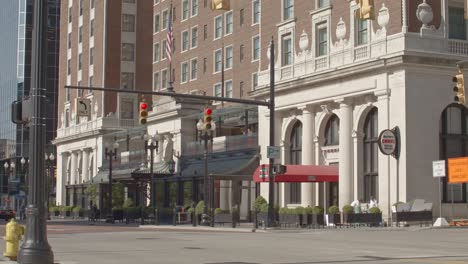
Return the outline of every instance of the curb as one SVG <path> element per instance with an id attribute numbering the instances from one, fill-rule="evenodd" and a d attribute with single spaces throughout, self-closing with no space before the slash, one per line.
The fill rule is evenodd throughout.
<path id="1" fill-rule="evenodd" d="M 193 227 L 189 227 L 183 226 L 179 227 L 175 226 L 165 226 L 147 225 L 141 226 L 140 224 L 139 228 L 145 229 L 149 229 L 165 231 L 178 231 L 199 232 L 218 232 L 239 233 L 251 233 L 255 232 L 260 233 L 266 233 L 269 231 L 259 229 L 245 228 L 230 228 L 208 227 L 201 226 Z"/>

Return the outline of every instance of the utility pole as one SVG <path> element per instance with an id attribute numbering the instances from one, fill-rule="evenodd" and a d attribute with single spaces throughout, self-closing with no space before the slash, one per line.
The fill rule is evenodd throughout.
<path id="1" fill-rule="evenodd" d="M 33 30 L 32 32 L 31 75 L 31 100 L 32 114 L 30 122 L 30 156 L 29 171 L 32 173 L 28 180 L 29 194 L 28 192 L 26 212 L 27 217 L 25 237 L 18 254 L 18 263 L 23 264 L 54 264 L 54 255 L 47 239 L 46 214 L 46 194 L 45 189 L 46 178 L 44 166 L 45 138 L 45 124 L 44 120 L 45 100 L 44 91 L 46 87 L 47 51 L 47 0 L 34 0 Z"/>
<path id="2" fill-rule="evenodd" d="M 275 146 L 275 95 L 274 91 L 275 75 L 275 70 L 274 63 L 275 59 L 274 44 L 273 36 L 270 45 L 270 99 L 269 103 L 270 117 L 270 124 L 269 146 Z M 270 227 L 274 226 L 275 221 L 274 202 L 274 196 L 275 198 L 274 189 L 274 176 L 273 174 L 274 158 L 269 157 L 269 186 L 268 209 L 268 221 L 267 226 Z"/>

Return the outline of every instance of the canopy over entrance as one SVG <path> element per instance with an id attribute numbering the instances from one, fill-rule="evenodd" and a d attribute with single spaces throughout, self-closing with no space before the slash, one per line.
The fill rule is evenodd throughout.
<path id="1" fill-rule="evenodd" d="M 286 165 L 286 173 L 276 175 L 274 179 L 275 182 L 338 182 L 338 175 L 339 175 L 337 166 L 329 166 L 307 165 Z M 268 171 L 269 165 L 264 164 L 259 166 L 255 171 L 253 175 L 253 180 L 258 183 L 263 182 L 268 182 Z M 264 168 L 264 172 L 262 174 L 262 167 Z"/>

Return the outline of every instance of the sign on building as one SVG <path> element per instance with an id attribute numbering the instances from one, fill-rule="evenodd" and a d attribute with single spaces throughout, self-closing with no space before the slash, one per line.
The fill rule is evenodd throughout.
<path id="1" fill-rule="evenodd" d="M 458 158 L 452 158 L 448 159 L 448 177 L 449 183 L 464 183 L 468 182 L 468 157 L 462 157 Z"/>
<path id="2" fill-rule="evenodd" d="M 446 176 L 445 169 L 445 160 L 439 160 L 437 161 L 433 161 L 433 177 L 444 177 Z"/>
<path id="3" fill-rule="evenodd" d="M 76 105 L 76 116 L 84 116 L 89 117 L 91 113 L 91 103 L 90 99 L 78 98 L 77 97 L 75 107 Z"/>
<path id="4" fill-rule="evenodd" d="M 281 158 L 280 147 L 276 146 L 267 146 L 267 158 L 279 159 Z"/>
<path id="5" fill-rule="evenodd" d="M 397 145 L 397 140 L 396 135 L 394 131 L 389 129 L 386 129 L 381 132 L 379 136 L 378 145 L 381 152 L 386 155 L 391 155 L 395 154 Z"/>

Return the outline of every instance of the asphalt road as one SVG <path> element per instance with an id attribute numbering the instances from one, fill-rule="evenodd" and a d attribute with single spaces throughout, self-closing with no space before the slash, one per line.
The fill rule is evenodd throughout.
<path id="1" fill-rule="evenodd" d="M 179 230 L 166 231 L 142 229 L 137 227 L 60 225 L 50 225 L 49 239 L 56 257 L 56 262 L 64 264 L 86 263 L 115 264 L 133 264 L 148 263 L 179 264 L 183 263 L 202 264 L 292 264 L 345 263 L 380 263 L 384 264 L 397 263 L 438 263 L 451 264 L 468 263 L 468 229 L 402 229 L 398 230 L 370 229 L 342 229 L 268 232 L 264 233 L 190 232 Z M 3 240 L 0 247 L 4 249 Z"/>

